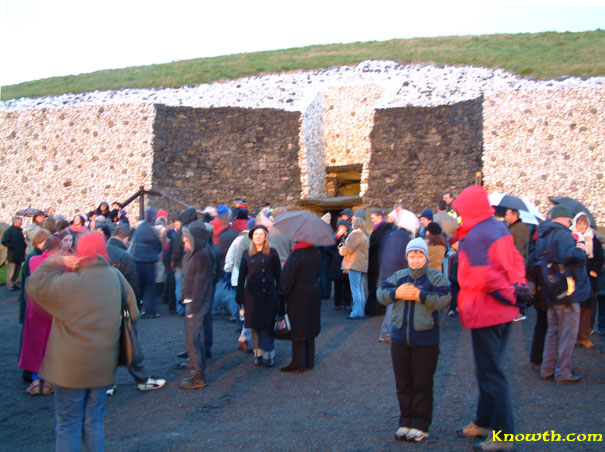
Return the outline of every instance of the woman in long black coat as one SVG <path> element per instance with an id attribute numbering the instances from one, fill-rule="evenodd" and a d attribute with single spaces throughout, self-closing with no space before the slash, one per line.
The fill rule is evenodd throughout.
<path id="1" fill-rule="evenodd" d="M 274 364 L 275 351 L 274 346 L 274 326 L 279 303 L 278 292 L 281 270 L 281 265 L 278 253 L 275 249 L 269 247 L 268 232 L 266 226 L 258 225 L 249 231 L 249 236 L 252 240 L 250 248 L 244 252 L 240 265 L 236 297 L 237 304 L 244 305 L 245 314 L 244 327 L 252 329 L 252 336 L 254 343 L 254 364 L 258 366 L 262 364 L 271 368 Z"/>
<path id="2" fill-rule="evenodd" d="M 283 268 L 280 286 L 281 305 L 280 312 L 287 312 L 291 323 L 292 357 L 291 363 L 280 370 L 287 372 L 301 373 L 314 367 L 315 344 L 314 339 L 320 332 L 320 308 L 321 304 L 320 271 L 321 256 L 319 250 L 310 244 L 299 242 L 294 247 Z"/>

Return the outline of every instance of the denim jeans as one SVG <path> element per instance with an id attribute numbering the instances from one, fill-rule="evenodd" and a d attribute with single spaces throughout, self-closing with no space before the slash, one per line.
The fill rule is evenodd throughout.
<path id="1" fill-rule="evenodd" d="M 379 336 L 379 339 L 390 339 L 390 333 L 392 325 L 391 318 L 393 308 L 393 304 L 391 304 L 386 307 L 386 311 L 383 320 Z"/>
<path id="2" fill-rule="evenodd" d="M 182 283 L 183 277 L 182 268 L 177 267 L 174 272 L 175 283 L 175 287 L 176 309 L 178 315 L 184 315 L 185 311 L 185 307 L 181 304 L 182 292 Z"/>
<path id="3" fill-rule="evenodd" d="M 275 357 L 275 340 L 272 331 L 267 329 L 252 329 L 252 337 L 254 344 L 255 356 L 262 356 L 266 359 Z"/>
<path id="4" fill-rule="evenodd" d="M 143 301 L 143 307 L 147 314 L 152 315 L 156 314 L 158 312 L 157 305 L 157 301 L 155 285 L 155 263 L 145 262 L 136 262 L 136 267 L 139 278 L 140 294 Z"/>
<path id="5" fill-rule="evenodd" d="M 236 291 L 232 288 L 227 288 L 225 282 L 222 280 L 217 283 L 212 312 L 215 316 L 225 312 L 234 318 L 238 318 L 238 306 L 235 299 Z"/>
<path id="6" fill-rule="evenodd" d="M 502 362 L 511 324 L 509 323 L 502 324 L 471 330 L 472 345 L 476 368 L 476 376 L 479 388 L 479 399 L 474 423 L 479 426 L 497 431 L 501 430 L 505 434 L 514 434 L 514 422 L 507 381 L 502 368 Z"/>
<path id="7" fill-rule="evenodd" d="M 107 387 L 79 389 L 69 389 L 55 386 L 56 440 L 56 452 L 78 452 L 82 438 L 86 452 L 102 452 L 104 448 L 104 410 Z"/>
<path id="8" fill-rule="evenodd" d="M 353 301 L 351 317 L 357 317 L 361 318 L 365 317 L 365 301 L 366 303 L 364 285 L 365 274 L 361 272 L 353 270 L 349 270 L 349 278 L 351 290 Z"/>

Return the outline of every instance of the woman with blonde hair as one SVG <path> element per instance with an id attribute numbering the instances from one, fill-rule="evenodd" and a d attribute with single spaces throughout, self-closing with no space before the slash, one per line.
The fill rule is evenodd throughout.
<path id="1" fill-rule="evenodd" d="M 245 311 L 244 327 L 252 329 L 252 337 L 254 344 L 254 364 L 258 366 L 263 365 L 270 367 L 274 366 L 274 325 L 278 307 L 278 289 L 281 273 L 281 264 L 277 251 L 269 246 L 268 229 L 262 225 L 257 225 L 249 230 L 248 235 L 252 242 L 248 250 L 244 252 L 240 264 L 236 296 L 236 300 L 239 305 L 243 304 Z"/>
<path id="2" fill-rule="evenodd" d="M 369 240 L 365 232 L 365 221 L 358 217 L 354 217 L 352 224 L 352 231 L 344 243 L 339 248 L 339 254 L 344 256 L 342 264 L 343 270 L 348 271 L 351 290 L 353 301 L 352 311 L 349 317 L 351 319 L 363 319 L 365 316 L 365 287 L 364 280 L 368 270 L 369 254 Z"/>
<path id="3" fill-rule="evenodd" d="M 578 333 L 577 342 L 586 348 L 591 349 L 595 348 L 594 344 L 589 338 L 590 332 L 593 327 L 594 319 L 592 312 L 595 307 L 595 299 L 598 293 L 598 279 L 601 273 L 603 262 L 602 246 L 590 224 L 587 213 L 581 212 L 574 217 L 571 228 L 572 232 L 583 238 L 585 250 L 587 257 L 586 268 L 591 286 L 592 293 L 588 299 L 580 303 L 580 325 Z"/>

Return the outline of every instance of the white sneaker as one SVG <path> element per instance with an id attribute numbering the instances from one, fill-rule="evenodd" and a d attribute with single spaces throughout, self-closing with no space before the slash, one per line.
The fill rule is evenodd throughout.
<path id="1" fill-rule="evenodd" d="M 113 396 L 117 390 L 117 384 L 114 383 L 113 385 L 109 387 L 106 391 L 106 395 L 109 396 Z"/>
<path id="2" fill-rule="evenodd" d="M 411 428 L 413 429 L 410 429 L 406 436 L 406 440 L 409 441 L 415 442 L 419 442 L 423 440 L 429 436 L 428 432 L 424 432 L 417 429 Z"/>
<path id="3" fill-rule="evenodd" d="M 410 430 L 410 428 L 408 427 L 399 427 L 399 429 L 397 430 L 395 435 L 397 440 L 402 440 L 406 439 L 406 436 Z"/>
<path id="4" fill-rule="evenodd" d="M 146 380 L 148 381 L 142 383 L 138 383 L 137 386 L 138 390 L 143 391 L 159 389 L 165 386 L 167 380 L 163 379 L 155 379 L 150 377 Z"/>

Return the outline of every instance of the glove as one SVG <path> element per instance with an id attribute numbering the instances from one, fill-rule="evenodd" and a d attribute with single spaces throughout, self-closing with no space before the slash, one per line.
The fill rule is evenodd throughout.
<path id="1" fill-rule="evenodd" d="M 522 304 L 527 306 L 530 305 L 533 299 L 530 287 L 528 285 L 515 282 L 513 285 L 515 289 L 515 294 L 518 304 Z"/>
<path id="2" fill-rule="evenodd" d="M 225 289 L 230 290 L 234 289 L 233 288 L 229 279 L 225 284 Z"/>
<path id="3" fill-rule="evenodd" d="M 230 282 L 232 277 L 232 273 L 230 271 L 229 273 L 225 273 L 224 276 L 225 282 Z"/>

